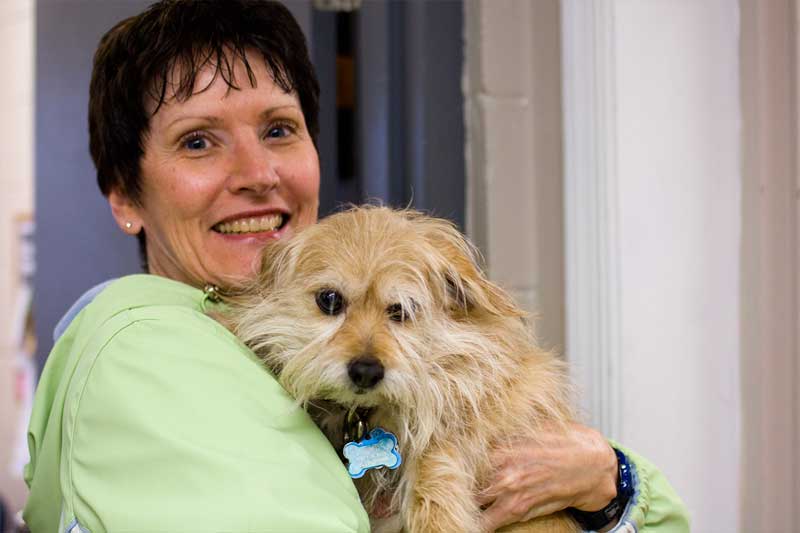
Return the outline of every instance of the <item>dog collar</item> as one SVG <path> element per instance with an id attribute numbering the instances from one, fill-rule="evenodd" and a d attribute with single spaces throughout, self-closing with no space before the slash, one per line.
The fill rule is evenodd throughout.
<path id="1" fill-rule="evenodd" d="M 367 437 L 369 430 L 368 420 L 372 410 L 371 408 L 356 408 L 348 412 L 344 420 L 343 435 L 343 444 L 354 441 L 358 442 L 363 440 Z"/>

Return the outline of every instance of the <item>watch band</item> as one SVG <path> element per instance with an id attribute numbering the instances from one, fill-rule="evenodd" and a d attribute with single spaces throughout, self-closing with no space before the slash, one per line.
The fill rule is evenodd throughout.
<path id="1" fill-rule="evenodd" d="M 614 449 L 618 463 L 618 471 L 617 494 L 606 507 L 600 510 L 591 512 L 584 511 L 573 508 L 568 509 L 569 513 L 585 531 L 596 531 L 605 527 L 613 521 L 621 518 L 630 499 L 634 492 L 632 468 L 627 458 L 621 451 Z"/>

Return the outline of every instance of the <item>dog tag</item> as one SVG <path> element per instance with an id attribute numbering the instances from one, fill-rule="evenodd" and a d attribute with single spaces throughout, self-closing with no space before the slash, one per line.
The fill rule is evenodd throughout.
<path id="1" fill-rule="evenodd" d="M 343 454 L 348 461 L 348 472 L 353 479 L 361 478 L 368 470 L 383 468 L 396 469 L 401 465 L 402 459 L 397 447 L 397 439 L 395 435 L 380 428 L 375 428 L 370 432 L 369 437 L 359 442 L 349 442 L 344 445 Z"/>

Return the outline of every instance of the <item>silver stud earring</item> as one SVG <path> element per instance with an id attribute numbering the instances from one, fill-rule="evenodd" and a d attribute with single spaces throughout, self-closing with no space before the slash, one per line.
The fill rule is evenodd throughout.
<path id="1" fill-rule="evenodd" d="M 126 222 L 125 225 L 125 226 L 127 229 L 131 229 L 133 226 L 134 225 L 130 222 Z"/>

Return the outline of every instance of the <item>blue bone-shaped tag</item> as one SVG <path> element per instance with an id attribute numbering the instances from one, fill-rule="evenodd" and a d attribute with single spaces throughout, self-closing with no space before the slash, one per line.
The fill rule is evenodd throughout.
<path id="1" fill-rule="evenodd" d="M 401 465 L 402 459 L 397 447 L 397 439 L 395 435 L 380 428 L 375 428 L 370 432 L 369 437 L 360 442 L 347 442 L 343 449 L 343 455 L 348 461 L 348 471 L 351 477 L 355 479 L 363 477 L 367 470 L 387 467 L 391 469 L 396 469 Z"/>

